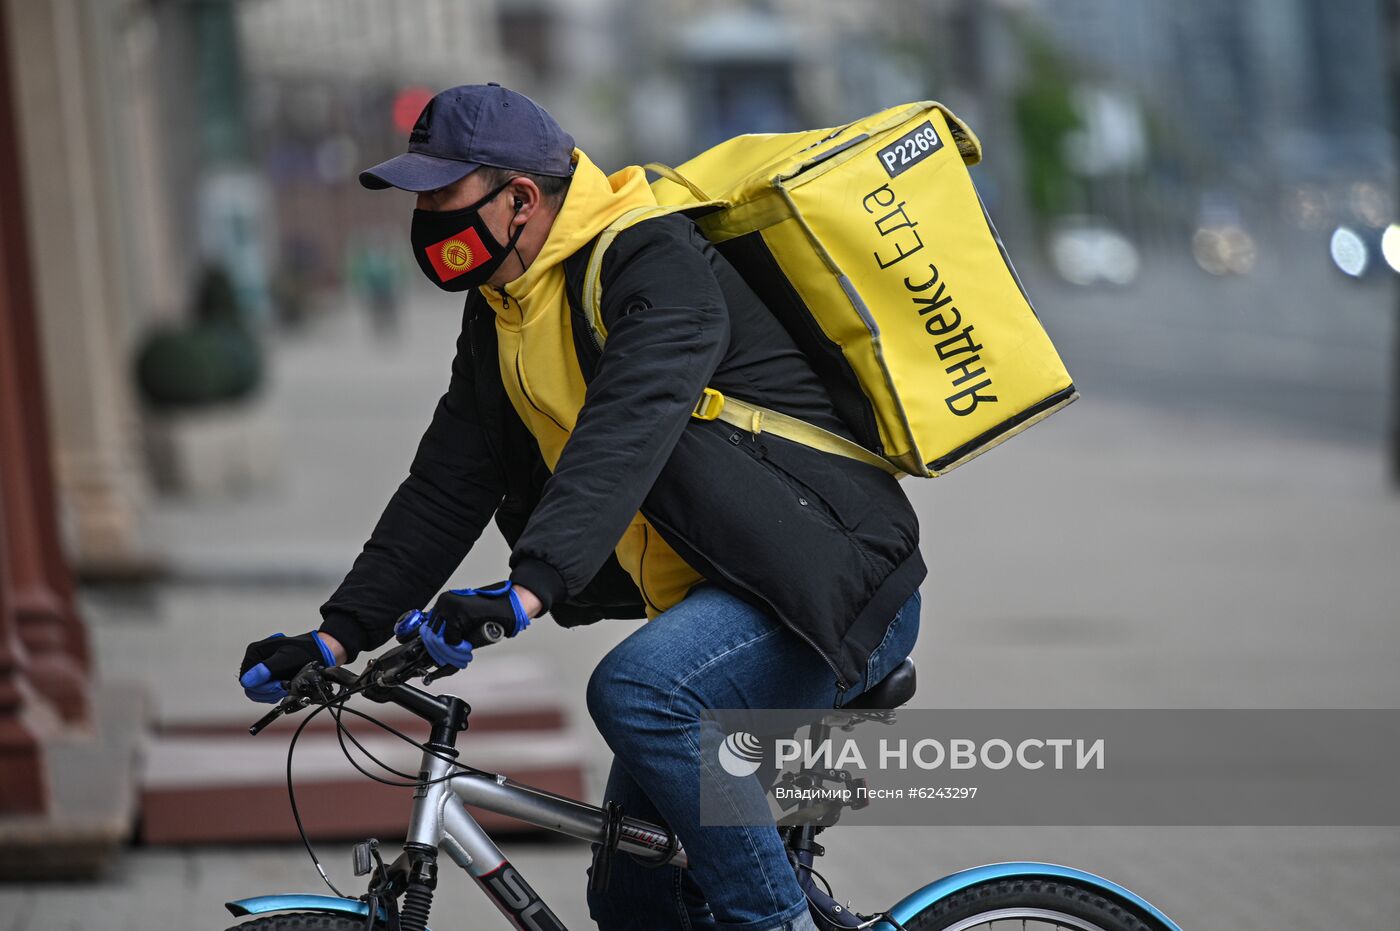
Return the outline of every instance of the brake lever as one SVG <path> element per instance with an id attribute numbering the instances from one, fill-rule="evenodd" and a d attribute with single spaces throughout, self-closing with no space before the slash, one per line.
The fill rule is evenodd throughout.
<path id="1" fill-rule="evenodd" d="M 302 668 L 291 681 L 288 687 L 289 693 L 300 696 L 314 702 L 329 703 L 335 696 L 323 678 L 323 673 L 327 667 L 323 663 L 313 661 Z"/>
<path id="2" fill-rule="evenodd" d="M 458 671 L 457 667 L 447 666 L 436 666 L 422 642 L 415 638 L 373 660 L 367 674 L 370 681 L 379 686 L 392 686 L 402 684 L 420 675 L 425 685 Z"/>
<path id="3" fill-rule="evenodd" d="M 255 736 L 281 716 L 302 710 L 314 701 L 318 701 L 323 704 L 329 703 L 333 698 L 321 676 L 324 667 L 317 661 L 304 666 L 287 685 L 288 696 L 261 718 L 249 727 L 249 734 Z"/>
<path id="4" fill-rule="evenodd" d="M 404 613 L 395 624 L 394 633 L 400 645 L 372 661 L 369 673 L 376 684 L 385 685 L 399 684 L 421 675 L 424 686 L 459 671 L 457 666 L 437 665 L 428 654 L 420 636 L 423 627 L 430 618 L 430 612 L 411 610 Z M 468 637 L 473 646 L 483 646 L 497 641 L 505 634 L 504 629 L 497 622 L 486 622 L 486 630 L 472 630 Z"/>
<path id="5" fill-rule="evenodd" d="M 293 713 L 307 706 L 307 701 L 289 696 L 277 705 L 261 718 L 249 727 L 250 735 L 255 736 L 280 717 L 285 714 Z"/>
<path id="6" fill-rule="evenodd" d="M 460 668 L 455 666 L 438 666 L 423 675 L 423 682 L 425 686 L 429 685 L 436 680 L 450 676 L 460 671 Z"/>

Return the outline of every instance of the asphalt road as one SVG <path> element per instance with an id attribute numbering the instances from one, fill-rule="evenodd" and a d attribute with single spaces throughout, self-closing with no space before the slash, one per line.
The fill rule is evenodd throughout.
<path id="1" fill-rule="evenodd" d="M 1122 399 L 1171 408 L 1190 415 L 1231 419 L 1284 429 L 1300 429 L 1347 442 L 1378 444 L 1386 431 L 1400 350 L 1396 345 L 1396 321 L 1400 314 L 1396 276 L 1381 270 L 1361 281 L 1346 278 L 1330 264 L 1322 234 L 1283 233 L 1278 242 L 1262 244 L 1256 269 L 1247 277 L 1214 278 L 1204 273 L 1185 255 L 1158 254 L 1146 258 L 1140 278 L 1132 286 L 1081 288 L 1061 283 L 1029 254 L 1021 266 L 1028 291 L 1084 395 Z"/>

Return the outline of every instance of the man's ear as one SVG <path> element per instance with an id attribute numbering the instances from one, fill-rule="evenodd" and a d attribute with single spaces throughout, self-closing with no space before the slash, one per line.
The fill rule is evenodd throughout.
<path id="1" fill-rule="evenodd" d="M 527 222 L 539 208 L 542 201 L 542 194 L 537 185 L 531 180 L 523 177 L 514 179 L 505 194 L 509 199 L 513 215 L 513 224 Z"/>

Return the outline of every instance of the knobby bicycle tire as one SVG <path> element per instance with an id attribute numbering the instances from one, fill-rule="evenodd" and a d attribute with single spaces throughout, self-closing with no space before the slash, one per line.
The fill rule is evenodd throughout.
<path id="1" fill-rule="evenodd" d="M 293 912 L 265 916 L 230 927 L 227 931 L 364 931 L 366 918 L 321 912 Z"/>
<path id="2" fill-rule="evenodd" d="M 1106 931 L 1164 931 L 1159 923 L 1131 906 L 1105 896 L 1101 890 L 1069 880 L 1056 879 L 1012 878 L 979 883 L 935 903 L 903 923 L 907 931 L 948 931 L 955 928 L 980 928 L 977 918 L 1008 920 L 1018 910 L 1026 911 L 1031 921 L 1038 920 L 1034 912 L 1046 913 L 1046 927 L 1057 927 L 1052 922 L 1057 918 L 1064 922 L 1083 922 L 1087 925 L 1063 924 L 1059 926 L 1074 929 L 1085 927 Z"/>

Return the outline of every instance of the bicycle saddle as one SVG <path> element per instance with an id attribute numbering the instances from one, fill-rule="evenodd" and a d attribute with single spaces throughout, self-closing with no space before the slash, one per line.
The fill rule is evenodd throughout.
<path id="1" fill-rule="evenodd" d="M 897 708 L 908 702 L 915 695 L 916 685 L 915 665 L 911 659 L 906 658 L 882 680 L 843 706 L 843 710 L 847 709 L 864 710 L 887 710 Z"/>

